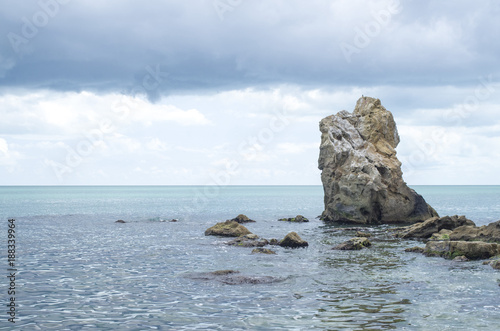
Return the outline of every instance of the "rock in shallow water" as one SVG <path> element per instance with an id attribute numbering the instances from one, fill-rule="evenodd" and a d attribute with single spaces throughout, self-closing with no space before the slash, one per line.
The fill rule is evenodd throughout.
<path id="1" fill-rule="evenodd" d="M 308 219 L 301 215 L 297 215 L 296 217 L 292 218 L 282 218 L 277 221 L 283 221 L 294 222 L 298 223 L 309 222 L 309 219 Z"/>
<path id="2" fill-rule="evenodd" d="M 239 271 L 233 270 L 219 270 L 214 272 L 194 273 L 187 275 L 187 278 L 198 280 L 209 281 L 217 281 L 224 284 L 231 285 L 256 284 L 268 284 L 273 283 L 280 282 L 285 280 L 285 278 L 269 276 L 254 276 L 242 275 Z"/>
<path id="3" fill-rule="evenodd" d="M 228 242 L 227 241 L 227 245 L 243 247 L 262 247 L 267 245 L 270 243 L 265 239 L 260 239 L 259 241 L 259 237 L 253 234 L 248 234 L 250 235 L 245 235 L 237 238 Z"/>
<path id="4" fill-rule="evenodd" d="M 414 224 L 410 226 L 400 229 L 396 236 L 402 238 L 418 238 L 423 239 L 430 238 L 434 234 L 439 232 L 443 230 L 453 230 L 461 226 L 467 225 L 470 226 L 475 226 L 475 223 L 464 216 L 453 215 L 455 216 L 433 217 L 428 219 L 421 223 Z M 448 234 L 448 236 L 451 232 L 443 232 L 442 235 Z"/>
<path id="5" fill-rule="evenodd" d="M 360 250 L 371 245 L 370 241 L 365 237 L 357 237 L 351 239 L 332 248 L 334 250 Z"/>
<path id="6" fill-rule="evenodd" d="M 252 254 L 267 254 L 271 255 L 276 254 L 276 252 L 272 250 L 264 248 L 256 248 L 252 250 Z"/>
<path id="7" fill-rule="evenodd" d="M 422 253 L 424 253 L 425 249 L 424 247 L 414 246 L 416 247 L 407 248 L 406 247 L 405 252 Z"/>
<path id="8" fill-rule="evenodd" d="M 238 216 L 230 220 L 230 221 L 234 221 L 241 224 L 244 223 L 251 223 L 255 222 L 255 220 L 249 219 L 247 216 L 243 214 L 239 214 Z"/>
<path id="9" fill-rule="evenodd" d="M 424 254 L 428 256 L 441 256 L 449 259 L 453 259 L 458 256 L 464 256 L 469 259 L 473 260 L 482 259 L 486 259 L 500 254 L 500 244 L 475 241 L 471 242 L 465 241 L 429 241 L 426 245 Z"/>
<path id="10" fill-rule="evenodd" d="M 467 241 L 476 240 L 488 242 L 495 242 L 500 243 L 500 220 L 480 227 L 470 226 L 469 224 L 456 228 L 449 236 L 451 240 L 460 241 L 464 240 Z"/>
<path id="11" fill-rule="evenodd" d="M 212 235 L 231 237 L 239 237 L 245 235 L 251 234 L 251 232 L 244 226 L 234 221 L 229 220 L 224 222 L 217 223 L 217 224 L 209 228 L 205 231 L 205 236 Z"/>
<path id="12" fill-rule="evenodd" d="M 324 118 L 320 123 L 321 139 L 320 154 L 318 163 L 324 190 L 324 199 L 325 209 L 321 217 L 326 221 L 347 222 L 364 224 L 401 223 L 410 223 L 421 222 L 431 217 L 438 216 L 434 209 L 428 205 L 422 197 L 406 185 L 402 178 L 401 163 L 397 158 L 395 149 L 399 142 L 399 136 L 392 114 L 381 105 L 380 100 L 368 97 L 362 97 L 358 101 L 352 114 L 346 111 Z"/>
<path id="13" fill-rule="evenodd" d="M 284 239 L 279 242 L 279 245 L 283 247 L 293 248 L 306 247 L 308 246 L 308 242 L 303 240 L 296 232 L 290 232 L 290 233 L 286 235 Z"/>

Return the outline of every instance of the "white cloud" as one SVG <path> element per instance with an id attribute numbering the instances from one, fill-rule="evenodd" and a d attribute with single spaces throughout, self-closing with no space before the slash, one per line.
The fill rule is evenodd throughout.
<path id="1" fill-rule="evenodd" d="M 8 150 L 8 145 L 5 139 L 1 138 L 0 139 L 0 152 L 1 152 L 5 155 L 7 155 L 9 148 Z"/>
<path id="2" fill-rule="evenodd" d="M 158 138 L 151 138 L 151 139 L 146 145 L 146 147 L 150 150 L 154 151 L 158 151 L 162 152 L 168 150 L 169 148 L 165 143 Z"/>
<path id="3" fill-rule="evenodd" d="M 310 149 L 317 149 L 319 154 L 319 144 L 315 142 L 313 143 L 281 143 L 277 145 L 277 148 L 278 152 L 285 154 L 300 154 Z"/>
<path id="4" fill-rule="evenodd" d="M 88 133 L 98 128 L 101 120 L 114 118 L 111 129 L 91 142 L 94 147 L 70 173 L 64 175 L 63 184 L 204 184 L 213 182 L 211 176 L 237 162 L 239 168 L 231 173 L 231 184 L 319 184 L 319 172 L 316 165 L 320 135 L 318 124 L 320 119 L 344 109 L 351 111 L 361 94 L 380 97 L 383 105 L 394 113 L 402 140 L 398 149 L 398 156 L 403 163 L 406 180 L 411 184 L 433 183 L 437 184 L 474 183 L 488 176 L 494 179 L 498 169 L 491 165 L 499 164 L 500 153 L 488 146 L 500 146 L 500 120 L 496 114 L 500 101 L 493 95 L 480 103 L 476 112 L 471 113 L 459 123 L 442 120 L 443 114 L 458 109 L 465 96 L 474 93 L 474 89 L 452 88 L 446 90 L 446 98 L 435 99 L 431 88 L 389 87 L 322 89 L 308 89 L 288 85 L 266 90 L 246 89 L 210 94 L 174 95 L 152 104 L 143 99 L 111 94 L 98 95 L 90 92 L 72 93 L 57 93 L 44 91 L 22 94 L 5 94 L 0 99 L 9 105 L 0 109 L 1 115 L 8 119 L 8 125 L 0 122 L 0 165 L 12 174 L 3 183 L 62 184 L 43 160 L 50 160 L 64 164 L 69 154 L 88 139 Z M 59 106 L 57 111 L 73 110 L 63 119 L 47 116 L 47 111 L 52 105 Z M 473 159 L 483 164 L 475 166 L 482 171 L 473 176 L 467 168 L 473 166 Z M 10 123 L 25 122 L 27 130 L 12 130 Z M 285 118 L 279 127 L 273 122 L 284 108 L 289 109 L 281 114 Z M 122 108 L 115 107 L 122 101 Z"/>

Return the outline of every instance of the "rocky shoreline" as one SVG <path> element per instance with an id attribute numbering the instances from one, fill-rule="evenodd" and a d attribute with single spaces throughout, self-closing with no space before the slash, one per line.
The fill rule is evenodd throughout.
<path id="1" fill-rule="evenodd" d="M 420 223 L 398 229 L 395 234 L 397 238 L 424 240 L 427 246 L 423 247 L 416 247 L 411 250 L 415 252 L 420 252 L 428 256 L 438 256 L 459 261 L 475 260 L 480 259 L 488 259 L 496 256 L 500 256 L 500 221 L 494 222 L 483 226 L 477 227 L 474 222 L 468 219 L 464 216 L 456 216 L 434 217 Z"/>
<path id="2" fill-rule="evenodd" d="M 457 261 L 465 261 L 483 259 L 492 259 L 489 264 L 496 269 L 500 268 L 500 221 L 495 222 L 479 227 L 472 221 L 463 216 L 453 215 L 455 216 L 432 217 L 422 222 L 406 226 L 386 230 L 386 234 L 390 234 L 394 238 L 405 240 L 417 240 L 426 243 L 425 247 L 418 246 L 404 250 L 408 252 L 418 252 L 430 257 L 438 256 Z M 217 224 L 205 230 L 205 235 L 211 235 L 225 237 L 235 237 L 224 244 L 232 246 L 253 248 L 252 254 L 277 254 L 272 250 L 263 247 L 267 246 L 279 246 L 287 248 L 299 248 L 308 247 L 309 243 L 301 238 L 296 232 L 290 232 L 282 240 L 274 239 L 267 240 L 258 236 L 236 221 L 228 220 Z M 358 227 L 350 228 L 339 228 L 326 230 L 325 232 L 339 232 L 348 233 L 355 232 L 355 236 L 344 242 L 331 247 L 331 250 L 356 250 L 369 249 L 372 245 L 371 239 L 378 240 L 368 230 L 369 228 Z"/>

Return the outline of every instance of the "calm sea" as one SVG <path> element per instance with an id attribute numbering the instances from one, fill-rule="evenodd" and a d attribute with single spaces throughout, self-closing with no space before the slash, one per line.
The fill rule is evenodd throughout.
<path id="1" fill-rule="evenodd" d="M 374 234 L 371 248 L 360 251 L 332 251 L 331 247 L 352 237 L 355 231 L 335 231 L 339 226 L 324 223 L 314 218 L 322 213 L 323 194 L 321 186 L 237 186 L 227 187 L 153 186 L 109 187 L 0 187 L 0 211 L 3 233 L 1 297 L 5 312 L 0 315 L 0 329 L 45 330 L 372 330 L 390 329 L 413 330 L 498 330 L 500 323 L 500 273 L 478 261 L 461 263 L 404 252 L 405 248 L 423 244 L 415 241 L 394 239 L 387 231 L 388 226 L 366 228 Z M 441 215 L 465 215 L 480 226 L 500 219 L 500 186 L 414 186 Z M 226 239 L 203 235 L 205 230 L 217 222 L 232 218 L 242 212 L 258 222 L 246 225 L 252 232 L 266 238 L 283 238 L 289 231 L 295 231 L 311 245 L 305 249 L 286 249 L 273 246 L 277 255 L 251 255 L 251 249 L 224 245 Z M 7 306 L 8 302 L 7 231 L 9 218 L 16 218 L 16 324 L 8 323 Z M 227 285 L 215 279 L 200 279 L 196 274 L 231 268 L 248 277 L 273 276 L 279 281 L 267 284 Z M 277 218 L 292 217 L 298 214 L 308 217 L 312 222 L 300 224 L 278 222 Z M 114 223 L 119 219 L 126 220 L 125 224 Z M 178 222 L 163 222 L 175 218 Z"/>

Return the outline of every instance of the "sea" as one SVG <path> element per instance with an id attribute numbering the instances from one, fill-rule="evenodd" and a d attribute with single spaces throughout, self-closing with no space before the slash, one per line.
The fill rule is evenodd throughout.
<path id="1" fill-rule="evenodd" d="M 323 190 L 321 186 L 51 186 L 45 187 L 3 186 L 0 190 L 0 206 L 2 246 L 0 288 L 3 311 L 0 315 L 0 330 L 341 330 L 500 330 L 500 272 L 480 261 L 458 262 L 403 251 L 412 246 L 424 246 L 423 242 L 393 238 L 391 230 L 394 226 L 365 226 L 362 230 L 371 233 L 371 247 L 358 251 L 338 251 L 331 248 L 353 237 L 356 231 L 347 225 L 325 223 L 317 218 L 323 210 Z M 500 220 L 500 186 L 412 186 L 441 215 L 465 215 L 479 226 Z M 271 246 L 276 255 L 252 254 L 252 248 L 227 246 L 228 238 L 203 235 L 205 230 L 218 222 L 244 214 L 257 222 L 244 225 L 259 237 L 280 239 L 293 230 L 310 245 L 306 248 L 293 249 Z M 217 270 L 235 270 L 241 276 L 254 281 L 239 283 L 226 282 L 224 277 L 206 276 Z M 300 214 L 310 219 L 308 223 L 280 222 L 278 218 L 293 217 Z M 9 261 L 7 244 L 9 229 L 14 238 L 14 258 Z M 15 302 L 14 319 L 8 314 Z M 13 290 L 11 275 L 13 268 L 15 273 Z"/>

